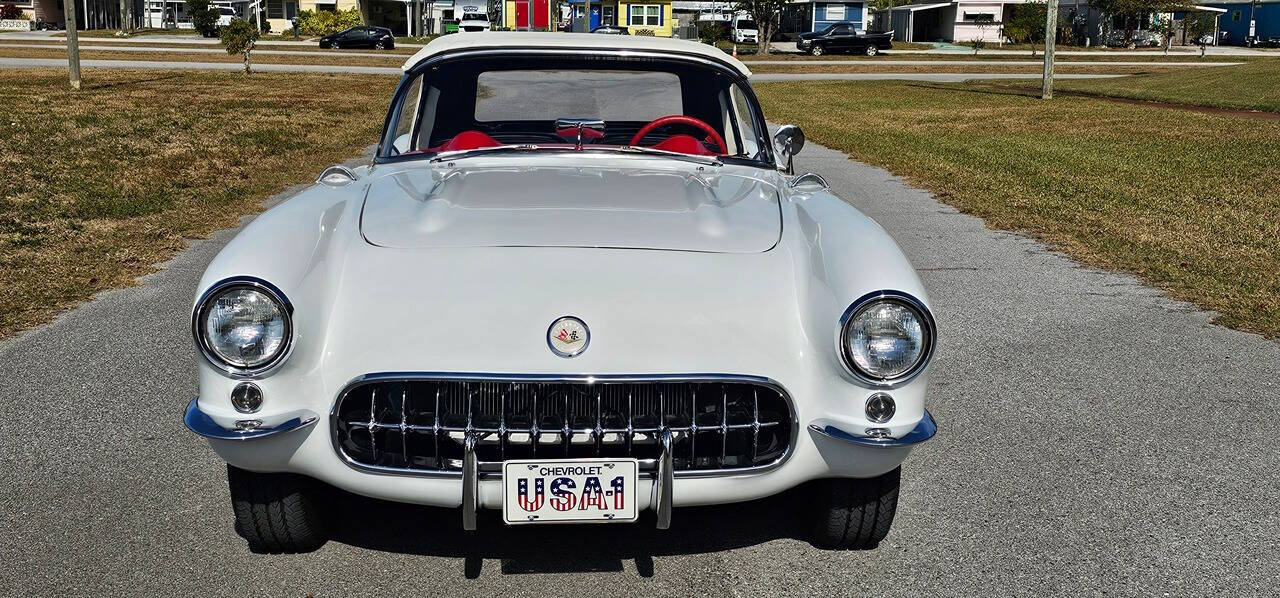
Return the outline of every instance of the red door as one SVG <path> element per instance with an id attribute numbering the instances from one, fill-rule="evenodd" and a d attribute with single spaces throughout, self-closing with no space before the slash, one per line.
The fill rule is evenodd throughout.
<path id="1" fill-rule="evenodd" d="M 521 0 L 516 0 L 515 4 L 516 14 L 515 19 L 517 28 L 528 28 L 528 10 L 529 6 L 528 2 Z"/>
<path id="2" fill-rule="evenodd" d="M 549 15 L 550 13 L 549 0 L 534 0 L 534 27 L 538 28 L 549 29 Z"/>

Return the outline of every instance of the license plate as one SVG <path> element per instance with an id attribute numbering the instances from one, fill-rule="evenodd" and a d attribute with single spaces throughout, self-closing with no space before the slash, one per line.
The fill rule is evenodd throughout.
<path id="1" fill-rule="evenodd" d="M 637 519 L 636 497 L 638 464 L 635 459 L 583 459 L 579 460 L 521 460 L 504 462 L 503 471 L 504 496 L 503 503 L 504 521 L 509 524 L 575 522 L 631 522 Z"/>

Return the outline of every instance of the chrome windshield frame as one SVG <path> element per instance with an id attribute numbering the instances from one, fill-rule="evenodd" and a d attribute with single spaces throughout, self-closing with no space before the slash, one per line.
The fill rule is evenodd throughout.
<path id="1" fill-rule="evenodd" d="M 768 131 L 767 124 L 758 100 L 746 75 L 727 62 L 691 53 L 626 49 L 606 50 L 595 48 L 552 48 L 514 47 L 474 49 L 444 52 L 422 61 L 406 71 L 388 107 L 373 163 L 380 164 L 425 160 L 436 162 L 441 153 L 422 153 L 390 154 L 388 148 L 392 146 L 395 119 L 414 79 L 440 67 L 444 63 L 462 61 L 532 57 L 602 60 L 608 59 L 665 61 L 684 65 L 693 64 L 705 66 L 728 78 L 729 82 L 739 86 L 752 110 L 751 118 L 758 131 Z M 755 166 L 769 170 L 777 170 L 772 145 L 767 138 L 761 137 L 759 159 L 730 156 L 717 157 L 721 161 Z M 670 151 L 671 157 L 699 157 Z"/>

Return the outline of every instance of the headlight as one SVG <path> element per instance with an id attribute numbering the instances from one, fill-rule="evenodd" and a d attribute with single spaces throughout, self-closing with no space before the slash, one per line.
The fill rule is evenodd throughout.
<path id="1" fill-rule="evenodd" d="M 891 385 L 905 381 L 921 370 L 931 354 L 934 342 L 934 324 L 926 308 L 915 298 L 905 294 L 885 291 L 873 293 L 858 300 L 843 315 L 839 339 L 841 356 L 852 372 L 867 381 L 880 386 Z"/>
<path id="2" fill-rule="evenodd" d="M 286 355 L 292 338 L 291 306 L 280 291 L 265 281 L 248 278 L 236 278 L 220 282 L 207 291 L 198 303 L 193 318 L 193 329 L 197 344 L 207 359 L 222 370 L 235 375 L 252 375 L 262 373 L 280 363 Z"/>

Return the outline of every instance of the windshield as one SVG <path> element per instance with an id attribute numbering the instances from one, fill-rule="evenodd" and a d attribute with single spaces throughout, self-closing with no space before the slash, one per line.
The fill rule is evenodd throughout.
<path id="1" fill-rule="evenodd" d="M 701 64 L 650 60 L 605 60 L 505 58 L 493 61 L 454 61 L 405 78 L 382 145 L 382 157 L 425 156 L 461 152 L 491 153 L 507 148 L 520 151 L 571 150 L 631 151 L 633 146 L 678 154 L 763 161 L 770 160 L 754 97 L 740 82 L 716 69 Z"/>
<path id="2" fill-rule="evenodd" d="M 738 22 L 737 27 L 738 29 L 751 30 L 756 29 L 756 23 L 751 20 L 742 20 Z"/>

